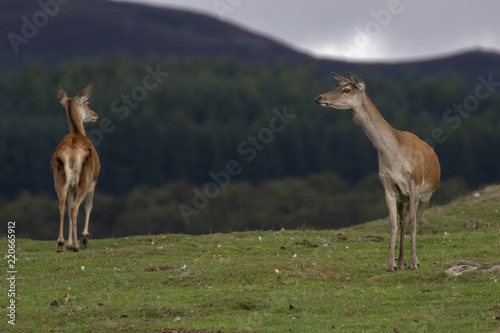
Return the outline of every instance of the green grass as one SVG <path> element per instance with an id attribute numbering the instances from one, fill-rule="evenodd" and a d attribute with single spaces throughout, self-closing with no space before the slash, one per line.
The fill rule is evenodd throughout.
<path id="1" fill-rule="evenodd" d="M 7 306 L 10 299 L 5 291 L 2 296 L 2 331 L 23 332 L 219 332 L 391 332 L 395 330 L 402 332 L 500 332 L 500 271 L 479 270 L 456 276 L 447 275 L 446 269 L 462 260 L 479 263 L 500 263 L 500 186 L 481 189 L 479 197 L 469 196 L 442 207 L 434 207 L 426 212 L 417 237 L 417 247 L 421 268 L 415 271 L 405 270 L 389 273 L 383 271 L 388 255 L 388 240 L 358 239 L 367 235 L 388 237 L 388 220 L 373 222 L 340 231 L 350 240 L 338 241 L 338 230 L 257 231 L 197 236 L 179 235 L 155 235 L 112 239 L 90 240 L 88 249 L 77 253 L 55 253 L 56 242 L 17 239 L 16 326 L 7 325 Z M 470 222 L 471 217 L 486 222 L 473 232 Z M 148 271 L 150 266 L 168 266 L 166 270 Z M 7 253 L 7 239 L 0 239 L 0 247 Z M 68 292 L 71 299 L 66 303 L 59 301 Z M 4 291 L 9 287 L 3 277 L 1 284 Z M 317 247 L 301 245 L 305 239 Z M 59 306 L 50 306 L 55 299 Z M 2 275 L 8 270 L 5 263 Z M 23 228 L 19 220 L 16 228 Z M 406 251 L 409 258 L 409 240 Z"/>

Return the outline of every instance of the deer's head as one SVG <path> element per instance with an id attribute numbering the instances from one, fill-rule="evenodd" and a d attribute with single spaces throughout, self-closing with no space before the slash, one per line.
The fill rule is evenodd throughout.
<path id="1" fill-rule="evenodd" d="M 315 100 L 319 105 L 336 109 L 353 109 L 361 103 L 365 89 L 365 84 L 360 78 L 350 73 L 351 80 L 336 74 L 332 72 L 333 77 L 336 79 L 340 86 L 336 89 L 330 92 L 317 96 Z"/>
<path id="2" fill-rule="evenodd" d="M 79 93 L 76 97 L 72 98 L 68 98 L 67 94 L 62 87 L 58 87 L 58 92 L 57 97 L 59 101 L 65 108 L 68 114 L 72 113 L 73 117 L 77 116 L 81 122 L 95 122 L 98 117 L 97 113 L 90 109 L 88 100 L 91 96 L 94 85 L 94 82 L 91 82 L 88 86 Z"/>

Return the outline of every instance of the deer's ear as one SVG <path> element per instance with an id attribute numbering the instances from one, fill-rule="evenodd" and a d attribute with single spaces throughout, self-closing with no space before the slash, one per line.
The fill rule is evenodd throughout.
<path id="1" fill-rule="evenodd" d="M 67 96 L 68 98 L 67 94 L 62 87 L 59 86 L 58 88 L 57 97 L 58 101 L 62 104 L 64 105 L 66 104 Z"/>
<path id="2" fill-rule="evenodd" d="M 78 101 L 82 102 L 87 101 L 90 97 L 92 93 L 94 85 L 94 84 L 93 80 L 86 88 L 82 90 L 76 98 Z"/>
<path id="3" fill-rule="evenodd" d="M 332 76 L 336 79 L 339 84 L 340 85 L 342 86 L 346 84 L 351 83 L 351 80 L 350 80 L 346 78 L 336 74 L 333 72 L 332 71 Z"/>
<path id="4" fill-rule="evenodd" d="M 358 77 L 351 73 L 349 73 L 355 86 L 360 90 L 363 91 L 365 90 L 365 83 Z"/>

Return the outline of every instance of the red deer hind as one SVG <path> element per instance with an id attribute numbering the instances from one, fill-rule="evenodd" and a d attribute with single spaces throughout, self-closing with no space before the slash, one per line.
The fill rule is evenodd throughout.
<path id="1" fill-rule="evenodd" d="M 440 181 L 440 166 L 437 156 L 431 147 L 412 133 L 397 130 L 387 123 L 375 107 L 365 91 L 365 83 L 358 77 L 351 74 L 351 80 L 333 73 L 332 74 L 340 85 L 336 90 L 317 96 L 315 100 L 319 105 L 330 108 L 351 110 L 353 114 L 353 120 L 362 127 L 378 151 L 379 167 L 379 177 L 385 190 L 385 199 L 389 210 L 390 226 L 390 253 L 386 271 L 394 271 L 396 267 L 394 257 L 397 229 L 397 220 L 399 214 L 401 227 L 399 257 L 396 269 L 401 269 L 405 266 L 404 251 L 404 238 L 406 231 L 406 207 L 409 202 L 409 224 L 411 239 L 411 252 L 410 269 L 417 269 L 419 265 L 416 252 L 416 241 L 417 223 L 427 206 L 432 194 L 438 186 Z"/>
<path id="2" fill-rule="evenodd" d="M 57 245 L 57 252 L 62 252 L 64 247 L 63 227 L 66 201 L 68 205 L 69 229 L 67 251 L 78 251 L 80 247 L 86 250 L 89 234 L 88 229 L 94 191 L 96 183 L 100 170 L 100 164 L 98 155 L 91 141 L 86 137 L 83 122 L 96 122 L 98 114 L 91 110 L 88 102 L 94 86 L 94 82 L 92 82 L 74 98 L 68 98 L 67 93 L 59 86 L 57 99 L 65 108 L 69 125 L 70 133 L 60 142 L 53 155 L 51 162 L 51 168 L 54 179 L 55 189 L 59 199 L 60 227 Z M 85 225 L 81 237 L 81 245 L 78 244 L 77 231 L 77 218 L 79 207 L 86 197 L 85 214 Z"/>

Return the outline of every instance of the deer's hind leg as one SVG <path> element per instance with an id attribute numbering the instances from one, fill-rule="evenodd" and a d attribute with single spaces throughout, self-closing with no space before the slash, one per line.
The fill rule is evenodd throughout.
<path id="1" fill-rule="evenodd" d="M 59 207 L 60 221 L 59 236 L 57 242 L 57 246 L 56 251 L 59 252 L 63 252 L 64 248 L 64 244 L 65 240 L 63 235 L 64 223 L 64 218 L 66 207 L 66 203 L 67 191 L 68 190 L 64 189 L 62 191 L 58 192 L 57 192 L 59 199 Z"/>
<path id="2" fill-rule="evenodd" d="M 85 214 L 86 212 L 84 229 L 81 235 L 80 244 L 80 248 L 82 249 L 86 249 L 87 247 L 89 234 L 88 230 L 89 224 L 90 214 L 92 210 L 93 204 L 93 198 L 95 186 L 95 181 L 93 184 L 92 182 L 86 197 Z"/>
<path id="3" fill-rule="evenodd" d="M 75 223 L 73 223 L 73 216 L 72 211 L 74 203 L 74 192 L 72 192 L 68 191 L 67 195 L 68 215 L 69 221 L 68 236 L 68 240 L 66 248 L 69 251 L 74 251 L 75 249 L 75 244 L 76 244 L 73 237 L 73 230 L 74 226 L 76 229 L 76 220 L 75 218 Z"/>
<path id="4" fill-rule="evenodd" d="M 79 251 L 79 246 L 77 234 L 77 219 L 79 208 L 84 198 L 86 193 L 80 189 L 79 190 L 76 195 L 75 199 L 71 206 L 71 226 L 70 228 L 71 232 L 69 236 L 71 239 L 71 248 L 68 244 L 68 250 L 71 250 L 75 252 Z"/>
<path id="5" fill-rule="evenodd" d="M 406 230 L 407 223 L 406 220 L 406 203 L 402 201 L 398 201 L 398 213 L 400 220 L 400 243 L 399 256 L 397 265 L 397 269 L 403 269 L 406 263 L 405 264 L 404 251 L 404 246 Z"/>

